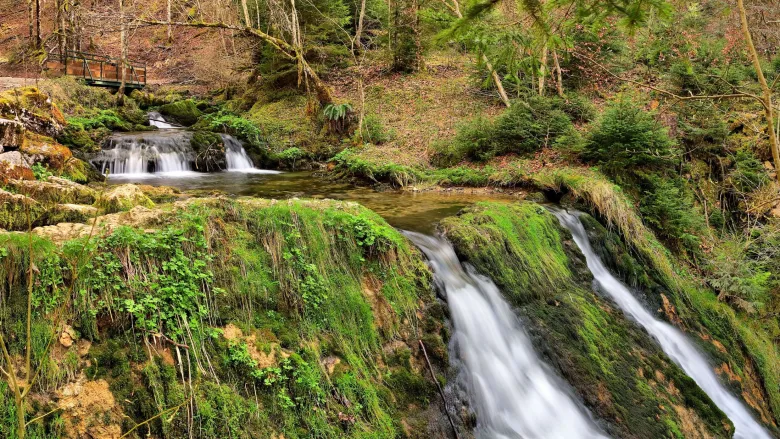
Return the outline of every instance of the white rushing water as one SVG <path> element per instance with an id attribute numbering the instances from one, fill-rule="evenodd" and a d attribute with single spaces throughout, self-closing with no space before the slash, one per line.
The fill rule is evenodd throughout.
<path id="1" fill-rule="evenodd" d="M 177 128 L 178 126 L 168 123 L 162 115 L 158 112 L 148 112 L 147 116 L 149 120 L 149 124 L 160 129 L 168 129 Z"/>
<path id="2" fill-rule="evenodd" d="M 566 384 L 551 373 L 537 356 L 519 320 L 492 281 L 469 270 L 464 270 L 450 244 L 443 240 L 412 232 L 404 232 L 429 258 L 438 284 L 444 289 L 454 325 L 454 338 L 468 381 L 470 402 L 477 415 L 476 437 L 488 439 L 581 439 L 604 438 L 587 415 L 566 390 Z"/>
<path id="3" fill-rule="evenodd" d="M 280 171 L 267 170 L 255 168 L 251 159 L 240 141 L 229 135 L 223 134 L 221 135 L 225 147 L 226 157 L 226 170 L 232 172 L 254 173 L 271 174 L 278 174 Z"/>
<path id="4" fill-rule="evenodd" d="M 157 132 L 115 134 L 108 140 L 107 147 L 100 152 L 92 161 L 104 174 L 107 170 L 113 176 L 135 176 L 153 173 L 185 174 L 192 172 L 193 153 L 190 144 L 191 133 L 181 130 L 170 129 Z"/>
<path id="5" fill-rule="evenodd" d="M 658 342 L 665 353 L 686 372 L 729 418 L 735 426 L 734 438 L 745 439 L 770 439 L 769 434 L 751 415 L 743 404 L 721 384 L 707 360 L 686 337 L 683 333 L 667 323 L 657 319 L 638 301 L 627 287 L 612 275 L 592 249 L 585 229 L 577 216 L 555 208 L 553 212 L 563 226 L 570 230 L 576 243 L 587 259 L 587 264 L 594 277 L 601 287 L 627 315 L 631 317 L 649 332 Z"/>

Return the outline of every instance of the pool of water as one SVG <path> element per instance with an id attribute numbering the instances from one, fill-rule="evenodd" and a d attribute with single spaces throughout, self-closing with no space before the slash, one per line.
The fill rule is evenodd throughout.
<path id="1" fill-rule="evenodd" d="M 519 199 L 520 194 L 490 193 L 475 189 L 444 191 L 379 191 L 366 187 L 358 187 L 351 184 L 318 177 L 309 172 L 269 173 L 253 170 L 253 172 L 238 172 L 198 173 L 192 172 L 127 175 L 110 177 L 109 184 L 137 183 L 158 186 L 171 186 L 182 190 L 221 191 L 231 195 L 278 199 L 298 198 L 331 199 L 357 202 L 375 211 L 394 227 L 424 233 L 434 232 L 436 223 L 445 217 L 453 215 L 463 208 L 475 202 L 487 200 L 509 202 Z"/>

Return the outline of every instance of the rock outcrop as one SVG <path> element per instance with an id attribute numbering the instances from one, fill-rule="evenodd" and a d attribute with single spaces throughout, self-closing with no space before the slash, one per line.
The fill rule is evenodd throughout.
<path id="1" fill-rule="evenodd" d="M 5 150 L 13 150 L 17 149 L 22 145 L 25 129 L 22 123 L 14 120 L 4 119 L 0 118 L 0 154 Z"/>

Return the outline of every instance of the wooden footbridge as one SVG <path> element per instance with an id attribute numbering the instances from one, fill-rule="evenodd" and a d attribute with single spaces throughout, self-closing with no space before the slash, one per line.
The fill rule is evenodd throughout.
<path id="1" fill-rule="evenodd" d="M 100 55 L 73 51 L 66 51 L 65 55 L 52 54 L 46 64 L 46 69 L 56 74 L 62 74 L 82 78 L 88 85 L 115 88 L 120 88 L 122 80 L 121 60 Z M 145 65 L 135 64 L 128 62 L 124 68 L 126 90 L 139 89 L 145 87 L 147 80 L 147 70 Z"/>

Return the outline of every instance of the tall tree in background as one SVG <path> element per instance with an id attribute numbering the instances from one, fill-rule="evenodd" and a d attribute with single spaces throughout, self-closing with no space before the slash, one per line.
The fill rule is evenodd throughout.
<path id="1" fill-rule="evenodd" d="M 392 69 L 396 71 L 407 72 L 411 72 L 421 70 L 424 66 L 422 54 L 422 46 L 419 25 L 419 0 L 394 0 L 392 10 L 391 46 L 393 52 Z"/>
<path id="2" fill-rule="evenodd" d="M 774 110 L 772 98 L 772 91 L 766 80 L 758 53 L 753 42 L 751 31 L 747 18 L 744 2 L 744 0 L 737 0 L 737 5 L 739 13 L 743 37 L 749 54 L 756 72 L 757 80 L 761 89 L 761 96 L 757 98 L 763 107 L 766 121 L 769 138 L 770 149 L 773 159 L 778 181 L 780 181 L 780 147 L 778 144 L 778 134 L 775 130 L 774 125 Z"/>
<path id="3" fill-rule="evenodd" d="M 119 65 L 117 66 L 120 70 L 121 83 L 116 95 L 117 97 L 117 105 L 124 105 L 124 99 L 126 83 L 126 71 L 128 50 L 127 35 L 127 26 L 125 18 L 125 13 L 124 0 L 119 0 L 119 11 L 120 31 L 121 53 L 121 57 Z"/>

